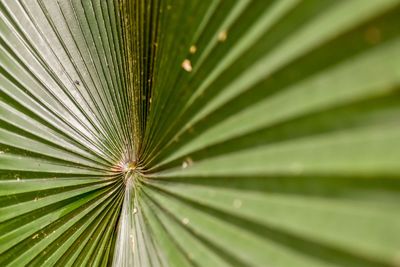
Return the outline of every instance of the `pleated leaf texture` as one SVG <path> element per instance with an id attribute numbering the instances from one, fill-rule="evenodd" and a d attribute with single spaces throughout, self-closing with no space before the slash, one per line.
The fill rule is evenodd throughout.
<path id="1" fill-rule="evenodd" d="M 187 267 L 251 266 L 270 267 L 355 266 L 400 266 L 400 0 L 240 0 L 0 0 L 0 266 L 86 266 Z"/>

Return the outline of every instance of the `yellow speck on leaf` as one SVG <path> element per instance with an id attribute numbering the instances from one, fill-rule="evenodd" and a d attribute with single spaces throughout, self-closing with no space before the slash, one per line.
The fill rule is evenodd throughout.
<path id="1" fill-rule="evenodd" d="M 198 48 L 194 45 L 192 45 L 191 47 L 190 45 L 189 52 L 192 54 L 196 53 L 197 49 Z"/>
<path id="2" fill-rule="evenodd" d="M 228 35 L 227 31 L 224 30 L 224 31 L 219 32 L 218 37 L 218 41 L 222 42 L 226 41 Z"/>
<path id="3" fill-rule="evenodd" d="M 190 60 L 186 59 L 182 62 L 182 64 L 181 65 L 184 70 L 188 72 L 191 72 L 192 70 L 192 66 Z"/>

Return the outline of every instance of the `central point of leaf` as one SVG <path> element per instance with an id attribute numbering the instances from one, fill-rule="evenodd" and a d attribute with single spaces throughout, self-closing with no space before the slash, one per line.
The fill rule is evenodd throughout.
<path id="1" fill-rule="evenodd" d="M 126 163 L 122 165 L 122 172 L 126 173 L 131 171 L 135 170 L 137 166 L 137 162 L 134 160 L 132 161 L 126 162 Z"/>
<path id="2" fill-rule="evenodd" d="M 131 184 L 133 181 L 137 166 L 137 162 L 134 160 L 129 160 L 131 161 L 126 161 L 126 162 L 120 165 L 120 171 L 122 172 L 123 176 L 122 175 L 124 183 L 126 186 L 131 185 Z"/>

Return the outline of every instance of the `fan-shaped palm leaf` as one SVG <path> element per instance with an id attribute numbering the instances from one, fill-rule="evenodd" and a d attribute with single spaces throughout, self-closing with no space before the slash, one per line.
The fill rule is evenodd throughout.
<path id="1" fill-rule="evenodd" d="M 349 1 L 294 0 L 265 1 L 95 0 L 1 0 L 0 5 L 0 206 L 0 266 L 97 266 L 101 265 L 136 266 L 400 266 L 400 0 Z"/>

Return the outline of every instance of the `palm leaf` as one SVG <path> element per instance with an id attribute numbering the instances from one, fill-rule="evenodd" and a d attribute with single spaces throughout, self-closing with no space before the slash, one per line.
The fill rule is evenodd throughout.
<path id="1" fill-rule="evenodd" d="M 155 0 L 151 1 L 5 0 L 0 2 L 0 64 L 0 266 L 104 266 L 399 266 L 400 249 L 400 124 L 400 0 L 363 1 L 288 0 L 272 1 L 203 1 Z"/>

